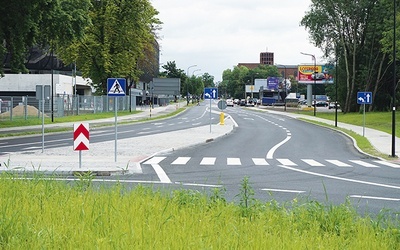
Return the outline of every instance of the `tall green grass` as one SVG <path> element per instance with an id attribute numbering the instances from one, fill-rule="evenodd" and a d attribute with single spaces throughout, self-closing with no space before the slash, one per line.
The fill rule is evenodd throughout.
<path id="1" fill-rule="evenodd" d="M 394 221 L 382 219 L 378 222 L 366 217 L 359 217 L 352 207 L 346 203 L 338 206 L 326 205 L 313 201 L 301 202 L 296 199 L 284 205 L 274 201 L 262 203 L 252 199 L 252 193 L 247 180 L 243 181 L 239 194 L 241 202 L 237 204 L 226 202 L 221 191 L 215 189 L 211 195 L 191 190 L 177 190 L 166 193 L 142 186 L 138 186 L 130 190 L 121 185 L 116 185 L 110 188 L 92 186 L 90 181 L 83 178 L 74 185 L 38 178 L 31 180 L 13 178 L 5 175 L 0 178 L 0 249 L 7 249 L 400 249 L 400 234 L 398 226 Z"/>

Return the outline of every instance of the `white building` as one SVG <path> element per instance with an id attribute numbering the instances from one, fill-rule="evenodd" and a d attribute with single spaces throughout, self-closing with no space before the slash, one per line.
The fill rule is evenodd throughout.
<path id="1" fill-rule="evenodd" d="M 84 95 L 88 96 L 92 95 L 93 91 L 92 87 L 90 86 L 91 80 L 89 79 L 85 79 L 79 76 L 75 78 L 71 76 L 58 74 L 53 74 L 53 83 L 51 78 L 51 74 L 5 74 L 5 76 L 0 78 L 0 96 L 36 96 L 36 85 L 49 85 L 54 87 L 53 92 L 54 96 L 63 95 L 73 95 L 74 93 L 78 95 Z"/>

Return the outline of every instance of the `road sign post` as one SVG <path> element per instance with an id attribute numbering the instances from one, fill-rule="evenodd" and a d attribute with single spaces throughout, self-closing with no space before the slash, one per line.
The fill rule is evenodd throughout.
<path id="1" fill-rule="evenodd" d="M 73 138 L 74 142 L 74 148 L 72 148 L 76 151 L 79 151 L 79 168 L 81 168 L 82 162 L 82 158 L 81 151 L 84 150 L 89 150 L 89 123 L 75 123 L 74 126 Z"/>
<path id="2" fill-rule="evenodd" d="M 117 102 L 117 97 L 124 96 L 126 95 L 126 79 L 122 78 L 108 78 L 107 81 L 107 95 L 113 97 L 114 97 L 114 101 L 115 121 L 115 144 L 114 157 L 116 163 L 117 161 L 117 107 L 118 109 Z"/>
<path id="3" fill-rule="evenodd" d="M 357 104 L 359 104 L 363 105 L 363 136 L 365 136 L 365 114 L 366 104 L 372 104 L 372 92 L 357 92 Z"/>
<path id="4" fill-rule="evenodd" d="M 39 105 L 42 113 L 42 154 L 44 151 L 44 107 L 45 101 L 46 99 L 50 99 L 50 85 L 36 85 L 36 99 L 40 101 L 38 102 L 42 105 Z"/>
<path id="5" fill-rule="evenodd" d="M 217 99 L 218 97 L 218 89 L 216 88 L 204 88 L 204 99 L 209 99 L 210 101 L 210 108 L 209 113 L 210 111 L 209 115 L 210 117 L 209 121 L 210 119 L 210 134 L 211 132 L 211 108 L 212 110 L 211 104 L 211 100 L 213 99 Z"/>

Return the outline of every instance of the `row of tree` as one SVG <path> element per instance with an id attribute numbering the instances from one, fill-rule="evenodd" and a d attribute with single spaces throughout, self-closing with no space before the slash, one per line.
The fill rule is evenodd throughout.
<path id="1" fill-rule="evenodd" d="M 333 72 L 337 86 L 338 94 L 337 99 L 341 103 L 344 112 L 356 111 L 359 107 L 356 96 L 358 91 L 373 92 L 373 103 L 370 107 L 371 110 L 389 110 L 392 105 L 393 93 L 396 92 L 395 99 L 398 100 L 397 82 L 398 74 L 393 67 L 400 55 L 398 51 L 393 58 L 394 50 L 399 44 L 399 36 L 394 39 L 394 30 L 400 35 L 400 22 L 397 7 L 400 0 L 359 0 L 355 1 L 343 0 L 313 0 L 310 8 L 301 21 L 301 25 L 307 29 L 314 45 L 322 50 L 330 63 L 338 66 Z M 329 86 L 328 91 L 332 97 L 336 96 L 336 86 Z"/>
<path id="2" fill-rule="evenodd" d="M 188 95 L 201 97 L 204 91 L 204 87 L 214 87 L 215 85 L 214 81 L 214 77 L 209 74 L 210 73 L 205 73 L 200 76 L 193 75 L 189 76 L 186 74 L 184 70 L 177 68 L 176 61 L 170 61 L 161 67 L 165 70 L 160 73 L 160 77 L 173 78 L 181 78 L 181 89 L 180 91 L 182 96 L 186 96 Z"/>
<path id="3" fill-rule="evenodd" d="M 302 19 L 300 24 L 308 30 L 311 42 L 323 51 L 328 64 L 333 65 L 331 74 L 335 77 L 335 85 L 317 86 L 316 94 L 326 94 L 341 104 L 344 112 L 356 111 L 360 108 L 357 104 L 357 92 L 373 92 L 373 101 L 370 110 L 391 110 L 394 91 L 396 94 L 394 99 L 399 100 L 399 95 L 397 89 L 399 71 L 395 72 L 393 63 L 397 64 L 400 56 L 400 35 L 395 39 L 396 51 L 395 60 L 393 60 L 393 37 L 394 25 L 396 29 L 396 33 L 400 34 L 400 17 L 394 5 L 399 6 L 400 0 L 359 0 L 355 1 L 343 0 L 313 0 L 310 8 Z M 260 65 L 257 69 L 249 69 L 245 67 L 234 67 L 233 70 L 228 69 L 223 72 L 223 80 L 220 84 L 221 88 L 226 89 L 227 95 L 237 98 L 244 98 L 244 84 L 253 83 L 254 78 L 266 78 L 270 76 L 281 76 L 275 66 Z M 304 95 L 306 90 L 304 85 L 296 85 L 295 79 L 290 79 L 294 88 Z M 396 25 L 393 24 L 396 16 Z"/>
<path id="4" fill-rule="evenodd" d="M 158 45 L 156 39 L 156 31 L 161 23 L 156 17 L 158 13 L 148 0 L 28 0 L 13 0 L 0 3 L 0 42 L 0 59 L 7 53 L 11 56 L 10 66 L 13 73 L 27 73 L 24 63 L 26 59 L 28 49 L 35 45 L 53 52 L 66 64 L 75 63 L 82 73 L 83 77 L 92 78 L 93 85 L 99 94 L 106 92 L 106 79 L 112 77 L 124 77 L 136 82 L 144 72 L 139 69 L 154 68 L 158 71 L 158 58 L 153 55 L 158 55 Z M 3 73 L 3 68 L 0 68 L 0 73 Z"/>

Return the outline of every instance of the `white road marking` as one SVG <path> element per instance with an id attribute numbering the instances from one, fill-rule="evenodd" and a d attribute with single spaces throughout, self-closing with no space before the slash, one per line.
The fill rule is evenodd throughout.
<path id="1" fill-rule="evenodd" d="M 260 190 L 267 191 L 276 192 L 280 192 L 295 193 L 305 193 L 305 191 L 293 190 L 277 189 L 267 189 L 265 188 Z"/>
<path id="2" fill-rule="evenodd" d="M 142 163 L 145 164 L 158 164 L 167 157 L 152 157 L 152 158 Z"/>
<path id="3" fill-rule="evenodd" d="M 227 165 L 241 165 L 241 161 L 240 158 L 227 158 Z"/>
<path id="4" fill-rule="evenodd" d="M 380 167 L 366 162 L 364 162 L 360 160 L 351 160 L 349 161 L 355 163 L 364 167 L 373 168 L 378 168 Z"/>
<path id="5" fill-rule="evenodd" d="M 339 167 L 353 167 L 350 165 L 345 163 L 338 160 L 326 160 L 326 161 Z"/>
<path id="6" fill-rule="evenodd" d="M 151 164 L 151 165 L 156 173 L 158 177 L 159 178 L 161 183 L 171 183 L 171 181 L 165 172 L 161 167 L 160 165 L 156 164 Z"/>
<path id="7" fill-rule="evenodd" d="M 269 150 L 266 156 L 266 159 L 273 159 L 273 155 L 276 150 L 282 145 L 291 139 L 291 136 L 287 134 L 287 136 L 284 140 L 277 144 Z"/>
<path id="8" fill-rule="evenodd" d="M 216 158 L 214 157 L 204 157 L 200 163 L 200 165 L 214 165 L 216 160 Z"/>
<path id="9" fill-rule="evenodd" d="M 270 165 L 269 164 L 266 160 L 267 159 L 261 158 L 252 158 L 254 164 L 258 166 L 266 165 Z"/>
<path id="10" fill-rule="evenodd" d="M 374 161 L 380 164 L 395 168 L 400 168 L 400 165 L 384 161 Z"/>
<path id="11" fill-rule="evenodd" d="M 178 158 L 170 164 L 175 165 L 183 165 L 187 164 L 187 162 L 192 158 L 190 157 L 178 157 Z"/>
<path id="12" fill-rule="evenodd" d="M 289 166 L 279 165 L 277 166 L 290 170 L 303 173 L 306 174 L 317 176 L 343 181 L 356 183 L 368 185 L 394 189 L 399 189 L 400 191 L 400 186 L 389 185 L 385 184 L 371 182 L 358 180 L 354 179 L 340 177 L 327 175 L 304 170 L 297 169 Z"/>
<path id="13" fill-rule="evenodd" d="M 315 167 L 321 167 L 326 165 L 323 165 L 323 164 L 312 159 L 302 159 L 302 161 L 303 161 L 309 165 Z"/>
<path id="14" fill-rule="evenodd" d="M 368 199 L 380 200 L 393 201 L 400 201 L 400 198 L 395 198 L 379 197 L 370 196 L 358 195 L 350 195 L 351 198 Z"/>
<path id="15" fill-rule="evenodd" d="M 277 159 L 282 165 L 289 166 L 297 166 L 297 164 L 296 164 L 290 160 L 288 159 Z"/>

